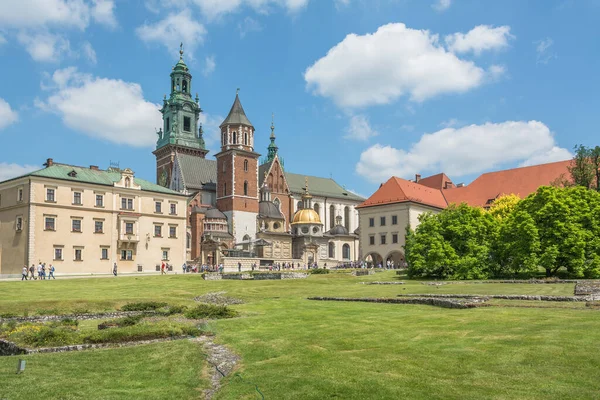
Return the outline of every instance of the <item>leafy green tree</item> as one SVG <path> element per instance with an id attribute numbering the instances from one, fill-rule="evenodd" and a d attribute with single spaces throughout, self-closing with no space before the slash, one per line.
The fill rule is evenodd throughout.
<path id="1" fill-rule="evenodd" d="M 496 199 L 492 204 L 488 211 L 495 218 L 501 221 L 503 220 L 511 214 L 521 200 L 521 198 L 513 193 L 508 195 L 504 195 Z"/>
<path id="2" fill-rule="evenodd" d="M 590 150 L 590 157 L 592 166 L 595 173 L 595 189 L 600 192 L 600 146 L 596 146 L 595 148 L 591 149 Z"/>
<path id="3" fill-rule="evenodd" d="M 567 167 L 571 175 L 573 181 L 575 185 L 584 187 L 589 189 L 597 176 L 598 172 L 598 167 L 594 172 L 594 165 L 592 162 L 593 156 L 595 149 L 593 150 L 582 145 L 578 145 L 574 147 L 575 155 L 571 162 L 571 165 Z"/>
<path id="4" fill-rule="evenodd" d="M 495 239 L 492 248 L 492 256 L 494 260 L 493 277 L 503 277 L 510 276 L 515 277 L 521 274 L 526 274 L 531 275 L 536 273 L 539 261 L 538 256 L 540 249 L 539 232 L 532 217 L 526 211 L 516 209 L 512 211 L 502 222 L 498 234 Z"/>

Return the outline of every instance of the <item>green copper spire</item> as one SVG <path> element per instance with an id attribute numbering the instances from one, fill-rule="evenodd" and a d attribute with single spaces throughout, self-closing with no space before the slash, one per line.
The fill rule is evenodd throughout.
<path id="1" fill-rule="evenodd" d="M 179 60 L 173 68 L 170 75 L 171 79 L 171 93 L 163 99 L 163 106 L 160 111 L 163 116 L 163 128 L 157 132 L 158 138 L 156 148 L 158 149 L 168 145 L 174 145 L 196 149 L 205 150 L 205 143 L 200 131 L 199 124 L 199 116 L 202 111 L 199 104 L 198 93 L 194 99 L 191 95 L 192 83 L 192 77 L 186 64 L 183 59 L 184 52 L 182 43 L 180 43 Z"/>
<path id="2" fill-rule="evenodd" d="M 274 114 L 272 114 L 272 120 L 271 129 L 270 142 L 271 142 L 268 147 L 267 163 L 268 162 L 272 162 L 275 157 L 277 154 L 278 148 L 275 142 L 276 137 L 274 131 L 275 127 L 274 126 Z"/>

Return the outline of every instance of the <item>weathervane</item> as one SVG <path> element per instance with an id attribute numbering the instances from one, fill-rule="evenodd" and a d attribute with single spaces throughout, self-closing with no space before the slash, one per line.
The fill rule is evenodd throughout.
<path id="1" fill-rule="evenodd" d="M 183 58 L 184 51 L 183 50 L 183 44 L 181 41 L 180 46 L 180 52 L 179 50 L 180 56 L 180 60 L 184 59 Z"/>

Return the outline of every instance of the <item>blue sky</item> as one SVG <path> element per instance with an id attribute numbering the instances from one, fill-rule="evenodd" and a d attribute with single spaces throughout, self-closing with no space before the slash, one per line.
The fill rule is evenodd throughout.
<path id="1" fill-rule="evenodd" d="M 334 178 L 349 189 L 367 196 L 392 174 L 409 179 L 445 171 L 455 182 L 468 182 L 484 171 L 568 159 L 574 144 L 598 145 L 600 46 L 600 0 L 500 0 L 87 0 L 0 0 L 0 136 L 3 146 L 0 169 L 2 179 L 39 167 L 48 156 L 66 164 L 107 166 L 111 160 L 133 169 L 138 176 L 154 181 L 155 163 L 152 152 L 161 122 L 157 109 L 169 88 L 169 73 L 178 58 L 179 43 L 184 41 L 185 59 L 193 75 L 192 91 L 199 94 L 210 157 L 218 151 L 217 127 L 231 107 L 237 87 L 247 115 L 256 127 L 256 151 L 266 154 L 272 112 L 275 116 L 277 143 L 288 171 Z"/>

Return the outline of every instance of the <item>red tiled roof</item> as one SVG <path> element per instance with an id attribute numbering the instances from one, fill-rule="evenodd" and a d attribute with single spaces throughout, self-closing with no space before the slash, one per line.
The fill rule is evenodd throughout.
<path id="1" fill-rule="evenodd" d="M 417 183 L 435 189 L 444 189 L 447 182 L 452 183 L 449 177 L 444 173 L 441 173 L 420 179 Z"/>
<path id="2" fill-rule="evenodd" d="M 358 208 L 406 202 L 413 202 L 439 208 L 446 208 L 447 203 L 441 191 L 396 177 L 392 177 L 385 183 L 371 196 L 357 207 Z"/>
<path id="3" fill-rule="evenodd" d="M 548 185 L 558 178 L 562 175 L 568 180 L 570 175 L 567 167 L 570 165 L 571 160 L 557 162 L 486 173 L 480 176 L 467 186 L 459 188 L 454 188 L 443 190 L 445 196 L 448 204 L 465 202 L 472 206 L 484 206 L 491 200 L 503 195 L 514 194 L 523 198 L 534 192 L 541 186 Z"/>

